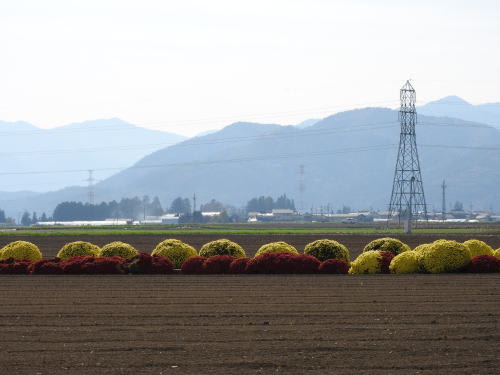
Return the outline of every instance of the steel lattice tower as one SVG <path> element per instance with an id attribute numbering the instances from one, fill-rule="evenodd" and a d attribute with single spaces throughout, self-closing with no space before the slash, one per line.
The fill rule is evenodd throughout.
<path id="1" fill-rule="evenodd" d="M 401 107 L 399 113 L 399 119 L 401 126 L 399 148 L 394 177 L 391 198 L 389 206 L 388 221 L 389 223 L 396 215 L 399 223 L 404 219 L 410 223 L 419 219 L 423 219 L 427 220 L 427 211 L 416 141 L 415 127 L 417 122 L 417 115 L 415 107 L 416 99 L 416 92 L 408 80 L 400 91 Z"/>

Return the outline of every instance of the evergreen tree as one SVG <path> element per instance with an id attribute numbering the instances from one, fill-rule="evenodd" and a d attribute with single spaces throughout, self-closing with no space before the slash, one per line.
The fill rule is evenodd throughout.
<path id="1" fill-rule="evenodd" d="M 156 196 L 155 196 L 149 207 L 149 209 L 150 215 L 155 216 L 159 216 L 163 215 L 164 211 L 158 197 Z"/>
<path id="2" fill-rule="evenodd" d="M 30 215 L 27 211 L 25 211 L 22 216 L 21 221 L 21 225 L 26 226 L 30 225 L 31 224 L 31 220 Z"/>
<path id="3" fill-rule="evenodd" d="M 191 205 L 189 199 L 179 197 L 175 199 L 174 200 L 171 205 L 169 211 L 170 213 L 181 214 L 190 214 L 191 212 Z"/>
<path id="4" fill-rule="evenodd" d="M 45 212 L 43 212 L 41 217 L 40 221 L 45 222 L 43 221 L 48 221 L 48 219 Z"/>
<path id="5" fill-rule="evenodd" d="M 32 224 L 36 224 L 38 222 L 38 218 L 36 212 L 33 212 L 31 222 Z"/>
<path id="6" fill-rule="evenodd" d="M 205 204 L 202 204 L 200 207 L 200 211 L 205 212 L 221 212 L 225 210 L 225 206 L 221 202 L 217 201 L 214 199 L 211 200 L 211 201 Z"/>
<path id="7" fill-rule="evenodd" d="M 4 211 L 0 209 L 0 223 L 4 223 L 6 222 L 6 218 L 5 213 Z"/>

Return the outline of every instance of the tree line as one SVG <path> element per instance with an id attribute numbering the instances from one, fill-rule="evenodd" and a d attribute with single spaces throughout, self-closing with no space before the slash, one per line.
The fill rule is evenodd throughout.
<path id="1" fill-rule="evenodd" d="M 94 204 L 72 201 L 67 201 L 59 203 L 50 217 L 44 213 L 40 216 L 35 213 L 24 212 L 20 218 L 18 224 L 25 225 L 35 224 L 40 221 L 94 221 L 115 218 L 141 220 L 149 216 L 160 216 L 166 213 L 177 214 L 182 222 L 203 222 L 208 220 L 224 222 L 246 220 L 246 212 L 270 212 L 274 209 L 288 209 L 295 210 L 294 201 L 283 194 L 275 200 L 269 196 L 262 196 L 253 198 L 248 201 L 245 208 L 237 209 L 214 199 L 199 206 L 199 210 L 193 213 L 193 207 L 190 198 L 176 197 L 171 203 L 168 209 L 164 210 L 157 195 L 152 200 L 149 196 L 128 198 L 123 198 L 118 201 L 102 202 L 98 204 Z M 0 209 L 0 223 L 15 224 L 15 220 L 6 216 L 4 211 Z M 220 212 L 217 218 L 202 217 L 201 212 Z"/>

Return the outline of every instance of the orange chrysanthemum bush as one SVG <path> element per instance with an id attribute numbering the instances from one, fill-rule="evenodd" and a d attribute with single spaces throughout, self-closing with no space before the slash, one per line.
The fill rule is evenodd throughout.
<path id="1" fill-rule="evenodd" d="M 372 241 L 368 243 L 365 247 L 363 251 L 365 252 L 370 251 L 386 251 L 390 252 L 394 255 L 397 255 L 403 252 L 412 250 L 408 245 L 397 239 L 387 237 L 385 238 L 380 238 Z"/>
<path id="2" fill-rule="evenodd" d="M 348 248 L 342 244 L 336 241 L 327 239 L 321 239 L 310 243 L 305 246 L 304 253 L 315 257 L 321 261 L 325 261 L 329 259 L 341 259 L 349 263 L 350 261 L 350 257 Z"/>
<path id="3" fill-rule="evenodd" d="M 474 239 L 473 239 L 466 241 L 463 243 L 471 253 L 471 257 L 475 257 L 481 255 L 486 255 L 493 256 L 493 250 L 489 245 L 482 241 Z"/>
<path id="4" fill-rule="evenodd" d="M 417 258 L 420 271 L 428 273 L 435 273 L 458 272 L 464 270 L 471 260 L 471 254 L 467 247 L 463 244 L 455 241 L 442 240 L 438 240 L 417 252 Z"/>
<path id="5" fill-rule="evenodd" d="M 362 253 L 352 262 L 349 270 L 349 274 L 370 274 L 385 273 L 389 273 L 389 267 L 390 263 L 394 256 L 392 252 L 386 251 L 369 250 Z"/>
<path id="6" fill-rule="evenodd" d="M 11 258 L 18 260 L 22 260 L 24 259 L 32 261 L 36 261 L 42 259 L 42 254 L 37 246 L 30 242 L 24 241 L 15 241 L 8 244 L 1 249 L 0 250 L 0 260 L 5 260 Z"/>

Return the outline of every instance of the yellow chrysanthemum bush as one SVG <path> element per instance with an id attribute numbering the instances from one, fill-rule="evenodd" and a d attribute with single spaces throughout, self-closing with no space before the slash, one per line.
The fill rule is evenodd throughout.
<path id="1" fill-rule="evenodd" d="M 456 272 L 463 270 L 469 263 L 471 259 L 471 254 L 467 247 L 463 244 L 455 241 L 443 240 L 437 240 L 417 253 L 417 258 L 420 270 L 427 273 L 433 273 Z"/>
<path id="2" fill-rule="evenodd" d="M 427 247 L 431 245 L 426 243 L 425 244 L 421 244 L 417 246 L 412 250 L 415 252 L 419 252 L 426 248 Z"/>
<path id="3" fill-rule="evenodd" d="M 334 240 L 325 239 L 321 239 L 310 243 L 306 245 L 304 249 L 304 253 L 315 257 L 321 261 L 325 261 L 329 259 L 340 259 L 345 260 L 348 264 L 350 261 L 350 256 L 348 248 L 342 244 Z"/>
<path id="4" fill-rule="evenodd" d="M 204 244 L 200 250 L 199 255 L 207 258 L 212 256 L 219 255 L 228 255 L 237 258 L 247 257 L 243 248 L 238 244 L 234 242 L 227 239 L 220 239 Z"/>
<path id="5" fill-rule="evenodd" d="M 197 251 L 191 246 L 179 240 L 173 239 L 166 239 L 158 244 L 151 254 L 152 255 L 158 255 L 168 259 L 172 262 L 175 268 L 181 268 L 183 262 L 190 258 L 198 255 Z"/>
<path id="6" fill-rule="evenodd" d="M 0 260 L 12 258 L 17 259 L 28 259 L 32 261 L 37 261 L 42 259 L 42 254 L 39 249 L 36 245 L 30 242 L 24 241 L 15 241 L 8 244 L 1 249 L 0 250 Z"/>
<path id="7" fill-rule="evenodd" d="M 412 249 L 408 245 L 397 239 L 387 237 L 385 238 L 380 238 L 372 241 L 367 244 L 363 251 L 363 252 L 376 250 L 381 251 L 386 251 L 390 252 L 394 255 L 397 255 L 401 253 L 406 251 L 410 251 Z"/>
<path id="8" fill-rule="evenodd" d="M 120 241 L 116 241 L 105 245 L 100 249 L 99 254 L 100 257 L 110 257 L 117 256 L 123 258 L 131 258 L 138 254 L 138 251 L 131 245 Z"/>
<path id="9" fill-rule="evenodd" d="M 369 250 L 360 254 L 355 260 L 351 262 L 351 266 L 349 270 L 349 274 L 370 274 L 385 273 L 389 273 L 389 267 L 390 263 L 394 256 L 391 252 L 385 251 Z"/>
<path id="10" fill-rule="evenodd" d="M 99 256 L 100 248 L 96 245 L 89 242 L 81 241 L 74 241 L 76 242 L 71 242 L 64 245 L 59 251 L 56 256 L 57 257 L 63 259 L 68 259 L 72 257 L 79 256 L 91 256 L 95 257 Z"/>
<path id="11" fill-rule="evenodd" d="M 471 253 L 471 257 L 473 257 L 481 255 L 487 255 L 492 256 L 493 254 L 493 250 L 489 245 L 482 241 L 474 239 L 469 240 L 463 243 Z"/>
<path id="12" fill-rule="evenodd" d="M 500 247 L 499 249 L 495 250 L 493 254 L 496 258 L 500 259 Z"/>
<path id="13" fill-rule="evenodd" d="M 299 254 L 295 247 L 287 243 L 282 241 L 277 241 L 279 242 L 274 242 L 263 245 L 260 247 L 255 255 L 256 256 L 266 253 L 273 252 L 286 252 L 288 253 Z"/>
<path id="14" fill-rule="evenodd" d="M 399 254 L 392 259 L 389 268 L 390 272 L 394 274 L 404 274 L 415 273 L 419 272 L 419 265 L 417 257 L 417 251 L 406 251 Z"/>

